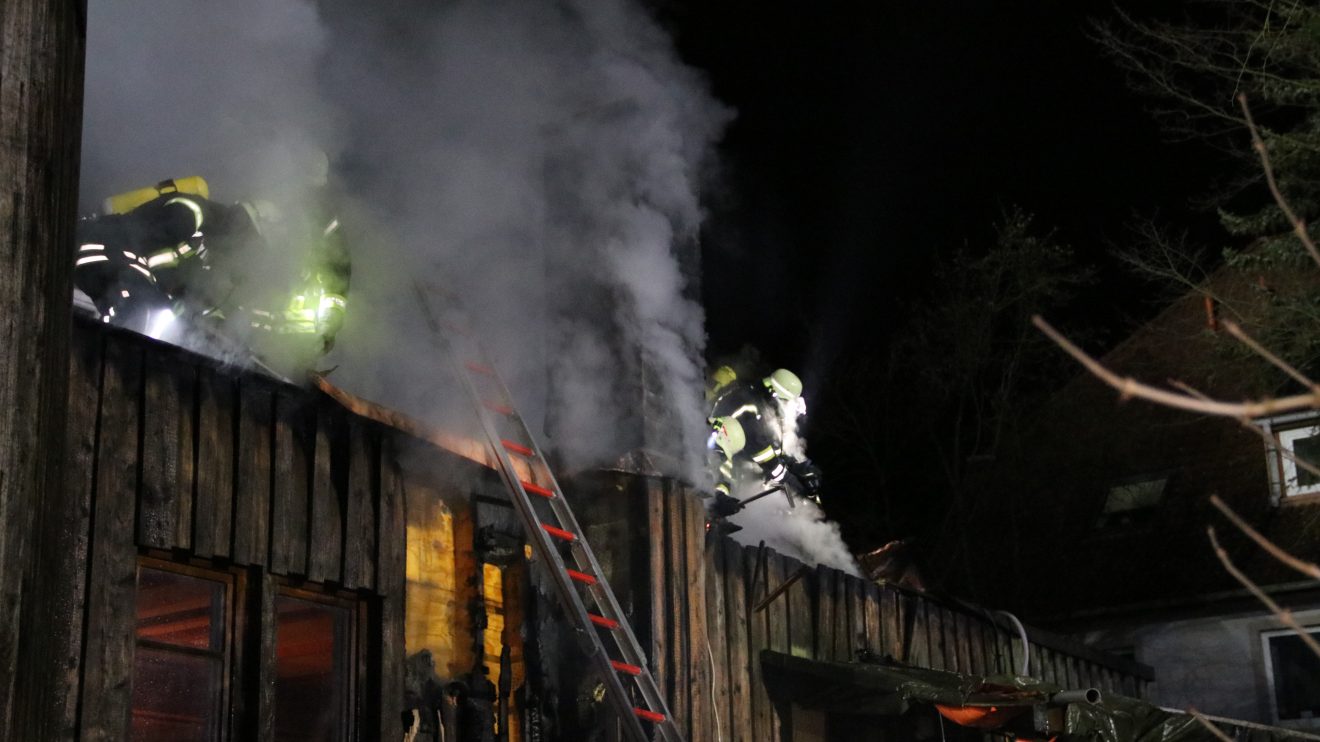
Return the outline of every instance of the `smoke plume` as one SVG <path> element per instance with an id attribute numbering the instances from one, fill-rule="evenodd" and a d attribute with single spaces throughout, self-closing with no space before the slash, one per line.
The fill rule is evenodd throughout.
<path id="1" fill-rule="evenodd" d="M 630 447 L 670 448 L 666 473 L 703 481 L 702 310 L 693 297 L 701 191 L 713 146 L 732 114 L 711 97 L 701 77 L 678 60 L 670 39 L 632 0 L 477 1 L 374 3 L 288 0 L 90 0 L 82 205 L 89 211 L 105 196 L 170 177 L 203 174 L 217 201 L 271 198 L 295 214 L 329 191 L 348 237 L 354 265 L 346 326 L 325 366 L 339 365 L 332 379 L 352 390 L 440 424 L 451 423 L 462 397 L 451 384 L 414 288 L 436 301 L 438 286 L 460 296 L 526 417 L 571 469 L 611 462 Z M 260 254 L 250 261 L 278 263 L 277 255 Z"/>

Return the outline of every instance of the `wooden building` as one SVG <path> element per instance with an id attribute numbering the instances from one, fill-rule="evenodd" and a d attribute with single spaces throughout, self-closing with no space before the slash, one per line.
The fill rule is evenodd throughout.
<path id="1" fill-rule="evenodd" d="M 504 740 L 613 738 L 608 707 L 538 570 L 483 446 L 431 430 L 343 393 L 327 394 L 216 366 L 212 360 L 138 336 L 78 319 L 72 343 L 65 494 L 77 506 L 71 528 L 84 566 L 58 592 L 79 618 L 64 661 L 75 689 L 64 704 L 59 739 L 399 740 L 416 719 L 421 740 L 438 738 L 436 723 L 446 724 L 445 739 L 482 739 L 471 727 L 493 724 Z M 708 539 L 702 499 L 677 481 L 621 471 L 584 472 L 567 485 L 571 498 L 689 739 L 902 739 L 838 735 L 862 722 L 768 695 L 761 674 L 761 651 L 846 663 L 865 650 L 922 666 L 980 675 L 1008 671 L 1016 659 L 1015 639 L 973 609 L 819 567 L 808 567 L 768 550 Z M 1086 686 L 1139 695 L 1147 670 L 1037 633 L 1031 650 L 1041 676 L 1065 686 Z"/>

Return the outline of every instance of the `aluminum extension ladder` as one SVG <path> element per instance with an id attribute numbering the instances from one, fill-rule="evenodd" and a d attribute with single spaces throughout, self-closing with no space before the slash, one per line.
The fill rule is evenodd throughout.
<path id="1" fill-rule="evenodd" d="M 548 571 L 583 648 L 605 682 L 606 694 L 630 740 L 646 742 L 653 739 L 641 722 L 648 722 L 658 741 L 682 742 L 682 737 L 671 716 L 642 651 L 548 463 L 527 426 L 514 407 L 510 393 L 469 328 L 465 313 L 452 294 L 441 291 L 444 302 L 438 322 L 426 295 L 419 284 L 416 291 L 432 331 L 445 346 L 455 371 L 474 405 L 489 444 L 498 459 L 500 470 L 535 551 Z M 513 463 L 515 455 L 537 474 L 544 486 L 522 479 Z M 637 693 L 636 701 L 628 691 L 628 682 Z"/>

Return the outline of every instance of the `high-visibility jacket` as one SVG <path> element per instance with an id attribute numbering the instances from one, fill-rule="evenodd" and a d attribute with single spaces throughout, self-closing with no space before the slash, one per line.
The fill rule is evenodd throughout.
<path id="1" fill-rule="evenodd" d="M 768 390 L 760 383 L 745 382 L 734 385 L 716 400 L 711 415 L 711 420 L 725 416 L 737 419 L 742 426 L 746 439 L 745 447 L 734 458 L 747 458 L 760 467 L 767 482 L 780 483 L 788 471 L 788 460 L 783 452 L 779 406 Z"/>

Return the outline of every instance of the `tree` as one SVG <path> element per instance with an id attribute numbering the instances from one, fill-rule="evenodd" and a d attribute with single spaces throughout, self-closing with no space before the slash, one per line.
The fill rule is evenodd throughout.
<path id="1" fill-rule="evenodd" d="M 839 363 L 826 394 L 839 412 L 830 416 L 835 423 L 812 437 L 822 443 L 822 464 L 831 482 L 868 483 L 856 496 L 874 498 L 881 489 L 875 523 L 866 524 L 890 537 L 909 536 L 920 531 L 930 545 L 957 540 L 964 519 L 974 517 L 977 499 L 968 496 L 969 475 L 977 462 L 994 456 L 1026 410 L 1071 371 L 1050 343 L 1029 325 L 1032 314 L 1064 308 L 1092 276 L 1053 232 L 1038 227 L 1033 216 L 1020 209 L 1011 209 L 1000 219 L 992 245 L 952 249 L 939 257 L 928 292 L 895 321 L 887 349 L 856 354 Z"/>
<path id="2" fill-rule="evenodd" d="M 1124 259 L 1142 275 L 1167 282 L 1179 291 L 1200 291 L 1225 315 L 1291 363 L 1305 369 L 1320 368 L 1320 285 L 1306 269 L 1311 261 L 1279 204 L 1262 182 L 1267 176 L 1249 143 L 1247 117 L 1237 100 L 1244 95 L 1277 179 L 1277 190 L 1304 223 L 1320 213 L 1320 3 L 1270 0 L 1211 0 L 1191 6 L 1193 16 L 1176 21 L 1144 21 L 1119 11 L 1117 22 L 1096 25 L 1095 38 L 1130 75 L 1132 87 L 1151 96 L 1155 115 L 1172 137 L 1206 141 L 1229 155 L 1231 166 L 1222 183 L 1211 187 L 1207 204 L 1218 209 L 1227 248 L 1190 245 L 1175 227 L 1150 220 L 1137 224 L 1133 247 L 1124 252 Z M 1257 292 L 1230 296 L 1214 293 L 1205 280 L 1208 271 L 1220 268 L 1238 274 L 1238 284 L 1256 284 Z M 1254 391 L 1278 391 L 1285 378 L 1261 363 Z M 1231 339 L 1222 345 L 1226 360 L 1236 362 L 1255 356 Z"/>

